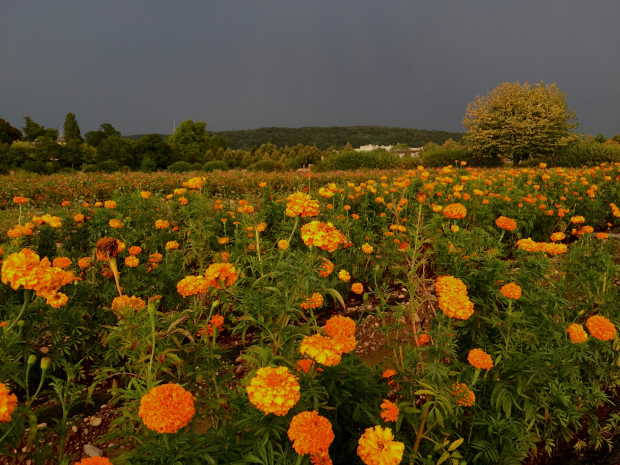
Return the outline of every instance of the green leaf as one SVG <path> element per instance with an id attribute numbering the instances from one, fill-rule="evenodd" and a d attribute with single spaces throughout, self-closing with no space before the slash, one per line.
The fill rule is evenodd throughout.
<path id="1" fill-rule="evenodd" d="M 437 461 L 436 465 L 439 465 L 445 461 L 449 458 L 450 458 L 450 454 L 448 452 L 444 452 L 438 461 Z"/>
<path id="2" fill-rule="evenodd" d="M 452 443 L 449 448 L 448 451 L 452 452 L 453 451 L 457 448 L 464 442 L 464 438 L 460 438 Z"/>

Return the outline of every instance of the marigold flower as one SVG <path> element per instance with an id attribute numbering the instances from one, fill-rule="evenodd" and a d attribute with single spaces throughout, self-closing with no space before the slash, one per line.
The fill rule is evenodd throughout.
<path id="1" fill-rule="evenodd" d="M 374 249 L 370 244 L 366 243 L 361 246 L 362 251 L 367 254 L 371 254 L 372 253 Z"/>
<path id="2" fill-rule="evenodd" d="M 404 445 L 402 442 L 394 441 L 394 437 L 390 428 L 383 429 L 380 425 L 375 427 L 367 428 L 364 433 L 360 438 L 358 443 L 357 454 L 366 465 L 397 465 L 401 462 L 404 451 Z"/>
<path id="3" fill-rule="evenodd" d="M 330 223 L 325 223 L 318 221 L 313 221 L 301 227 L 301 236 L 306 246 L 315 246 L 329 252 L 332 252 L 336 250 L 340 244 L 343 244 L 346 240 L 343 234 Z"/>
<path id="4" fill-rule="evenodd" d="M 452 385 L 452 396 L 457 399 L 457 405 L 467 407 L 473 405 L 475 402 L 475 396 L 474 392 L 468 389 L 466 384 L 462 383 L 456 383 Z"/>
<path id="5" fill-rule="evenodd" d="M 319 367 L 315 367 L 315 362 L 310 359 L 301 359 L 296 363 L 295 368 L 299 371 L 303 371 L 304 373 L 308 373 L 308 371 L 312 368 L 316 372 L 321 372 L 324 370 L 323 369 Z"/>
<path id="6" fill-rule="evenodd" d="M 586 326 L 591 334 L 596 338 L 600 340 L 606 341 L 614 339 L 616 333 L 616 329 L 613 323 L 607 318 L 600 315 L 596 315 L 589 318 L 586 322 Z"/>
<path id="7" fill-rule="evenodd" d="M 223 238 L 219 238 L 218 241 L 219 244 L 224 245 L 229 243 L 229 238 L 227 237 L 221 237 Z"/>
<path id="8" fill-rule="evenodd" d="M 105 201 L 104 203 L 104 207 L 109 209 L 113 209 L 116 208 L 117 205 L 115 201 Z"/>
<path id="9" fill-rule="evenodd" d="M 500 216 L 496 221 L 496 225 L 502 229 L 509 231 L 512 231 L 516 229 L 517 225 L 516 221 L 512 219 L 508 218 L 504 216 Z"/>
<path id="10" fill-rule="evenodd" d="M 136 257 L 132 255 L 130 255 L 130 256 L 126 258 L 124 262 L 126 266 L 134 268 L 132 267 L 134 267 L 138 266 L 139 262 L 139 259 Z"/>
<path id="11" fill-rule="evenodd" d="M 475 348 L 470 351 L 468 355 L 468 362 L 474 367 L 479 369 L 490 370 L 493 366 L 493 362 L 489 354 L 484 351 L 480 349 Z"/>
<path id="12" fill-rule="evenodd" d="M 359 295 L 361 295 L 364 291 L 364 289 L 363 284 L 359 283 L 354 283 L 353 285 L 352 283 L 351 289 L 353 292 Z"/>
<path id="13" fill-rule="evenodd" d="M 159 219 L 161 220 L 156 220 L 155 225 L 156 228 L 159 229 L 166 229 L 169 227 L 169 223 L 167 220 L 163 220 Z"/>
<path id="14" fill-rule="evenodd" d="M 170 250 L 169 251 L 178 249 L 179 247 L 179 245 L 177 241 L 168 241 L 165 245 L 166 250 Z"/>
<path id="15" fill-rule="evenodd" d="M 444 276 L 438 276 L 436 279 L 435 289 L 438 295 L 451 294 L 462 294 L 467 295 L 467 288 L 463 281 L 449 275 Z"/>
<path id="16" fill-rule="evenodd" d="M 574 224 L 581 224 L 585 222 L 585 218 L 582 216 L 573 216 L 570 221 Z"/>
<path id="17" fill-rule="evenodd" d="M 151 192 L 146 191 L 142 191 L 141 193 L 140 191 L 140 196 L 144 199 L 149 199 L 151 196 Z"/>
<path id="18" fill-rule="evenodd" d="M 431 339 L 429 335 L 425 333 L 421 333 L 418 338 L 418 345 L 421 346 L 426 346 L 430 342 L 430 338 Z"/>
<path id="19" fill-rule="evenodd" d="M 92 258 L 88 257 L 83 257 L 78 260 L 78 267 L 81 269 L 85 269 L 91 266 L 92 262 Z"/>
<path id="20" fill-rule="evenodd" d="M 308 195 L 301 192 L 297 192 L 287 197 L 286 216 L 293 217 L 299 216 L 304 217 L 314 217 L 319 215 L 319 204 L 318 200 L 314 200 Z"/>
<path id="21" fill-rule="evenodd" d="M 146 308 L 146 302 L 139 297 L 131 296 L 124 295 L 124 296 L 117 297 L 112 301 L 111 309 L 116 315 L 120 317 L 128 311 L 138 312 Z"/>
<path id="22" fill-rule="evenodd" d="M 300 345 L 299 351 L 303 355 L 305 354 L 317 362 L 327 366 L 333 366 L 340 363 L 342 353 L 341 346 L 331 338 L 316 334 L 315 335 L 305 337 Z"/>
<path id="23" fill-rule="evenodd" d="M 339 279 L 344 282 L 346 282 L 350 281 L 351 277 L 351 275 L 345 270 L 340 270 L 338 274 Z"/>
<path id="24" fill-rule="evenodd" d="M 566 235 L 562 232 L 555 232 L 557 233 L 553 233 L 550 238 L 552 242 L 557 242 L 565 239 Z"/>
<path id="25" fill-rule="evenodd" d="M 570 324 L 567 330 L 570 339 L 573 344 L 578 344 L 584 342 L 588 339 L 588 336 L 584 329 L 582 325 L 573 323 L 574 324 Z"/>
<path id="26" fill-rule="evenodd" d="M 27 203 L 28 199 L 25 197 L 21 196 L 17 196 L 13 198 L 13 202 L 17 204 L 23 204 Z"/>
<path id="27" fill-rule="evenodd" d="M 181 204 L 183 205 L 187 205 L 188 203 L 188 199 L 184 197 L 179 197 L 178 199 Z"/>
<path id="28" fill-rule="evenodd" d="M 103 203 L 101 202 L 95 202 L 94 207 L 97 207 L 95 208 L 103 206 Z"/>
<path id="29" fill-rule="evenodd" d="M 83 214 L 76 214 L 74 217 L 74 221 L 79 223 L 84 221 L 85 217 Z"/>
<path id="30" fill-rule="evenodd" d="M 596 238 L 602 240 L 607 239 L 609 238 L 609 234 L 607 233 L 600 232 L 596 234 Z"/>
<path id="31" fill-rule="evenodd" d="M 11 421 L 11 416 L 17 406 L 17 398 L 15 394 L 11 394 L 7 387 L 4 383 L 0 383 L 0 423 L 7 423 Z"/>
<path id="32" fill-rule="evenodd" d="M 223 326 L 224 322 L 224 318 L 222 315 L 218 314 L 216 314 L 210 319 L 210 323 L 212 324 L 219 329 L 221 329 Z"/>
<path id="33" fill-rule="evenodd" d="M 119 247 L 119 241 L 113 238 L 105 237 L 98 240 L 96 244 L 96 253 L 97 259 L 101 261 L 105 261 L 109 260 L 110 256 L 117 257 L 118 253 L 120 252 Z"/>
<path id="34" fill-rule="evenodd" d="M 329 448 L 335 437 L 331 424 L 328 419 L 320 415 L 315 411 L 300 413 L 294 416 L 290 423 L 288 431 L 288 437 L 293 443 L 293 447 L 299 455 L 312 454 L 320 455 L 327 454 Z"/>
<path id="35" fill-rule="evenodd" d="M 236 268 L 232 264 L 226 263 L 214 263 L 209 266 L 205 273 L 205 277 L 207 286 L 216 288 L 217 289 L 222 289 L 222 283 L 226 286 L 230 286 L 238 280 L 238 276 Z"/>
<path id="36" fill-rule="evenodd" d="M 500 293 L 506 297 L 514 300 L 518 300 L 522 295 L 522 290 L 520 286 L 514 283 L 508 283 L 500 288 Z"/>
<path id="37" fill-rule="evenodd" d="M 189 424 L 195 413 L 194 403 L 194 399 L 190 392 L 179 385 L 171 383 L 154 387 L 145 395 L 141 398 L 138 414 L 147 428 L 160 433 L 174 433 Z"/>
<path id="38" fill-rule="evenodd" d="M 62 207 L 65 207 L 71 204 L 71 202 L 69 201 L 63 201 L 61 204 Z"/>
<path id="39" fill-rule="evenodd" d="M 68 296 L 60 292 L 52 291 L 51 293 L 47 294 L 46 301 L 47 304 L 54 308 L 59 308 L 65 305 L 68 301 Z"/>
<path id="40" fill-rule="evenodd" d="M 455 204 L 450 204 L 443 208 L 443 213 L 447 218 L 456 219 L 462 219 L 467 215 L 467 211 L 466 207 L 459 203 L 453 203 Z"/>
<path id="41" fill-rule="evenodd" d="M 52 265 L 52 266 L 62 268 L 60 269 L 65 269 L 72 265 L 72 260 L 67 257 L 58 257 L 53 260 Z"/>
<path id="42" fill-rule="evenodd" d="M 319 293 L 313 293 L 312 297 L 306 298 L 305 302 L 300 305 L 303 309 L 307 309 L 310 308 L 314 309 L 320 307 L 323 303 L 323 296 Z"/>
<path id="43" fill-rule="evenodd" d="M 149 262 L 156 263 L 160 263 L 162 260 L 163 256 L 160 254 L 156 252 L 152 254 L 150 254 L 149 258 Z"/>
<path id="44" fill-rule="evenodd" d="M 381 403 L 380 408 L 384 410 L 380 414 L 381 418 L 386 422 L 396 422 L 399 414 L 399 410 L 398 406 L 394 403 L 386 399 L 384 399 L 382 405 Z"/>
<path id="45" fill-rule="evenodd" d="M 134 256 L 139 254 L 142 252 L 142 248 L 138 246 L 133 246 L 128 249 L 129 254 Z"/>
<path id="46" fill-rule="evenodd" d="M 109 458 L 104 457 L 94 456 L 96 457 L 82 458 L 81 461 L 75 463 L 75 465 L 113 465 Z"/>
<path id="47" fill-rule="evenodd" d="M 322 264 L 319 268 L 319 273 L 322 277 L 326 278 L 332 273 L 334 268 L 334 264 L 331 261 L 326 258 L 321 258 L 322 262 Z"/>
<path id="48" fill-rule="evenodd" d="M 267 183 L 265 182 L 260 182 L 259 184 L 259 188 L 263 188 L 267 186 Z"/>
<path id="49" fill-rule="evenodd" d="M 277 244 L 280 249 L 284 250 L 288 249 L 289 245 L 288 241 L 284 240 L 279 240 Z"/>
<path id="50" fill-rule="evenodd" d="M 208 292 L 208 286 L 207 282 L 203 276 L 187 276 L 180 281 L 177 285 L 177 290 L 184 298 L 192 295 L 196 295 Z"/>
<path id="51" fill-rule="evenodd" d="M 474 311 L 473 304 L 469 299 L 467 295 L 463 294 L 450 293 L 446 294 L 440 295 L 438 304 L 441 310 L 449 317 L 466 320 L 470 318 Z"/>
<path id="52" fill-rule="evenodd" d="M 459 231 L 460 230 L 459 226 L 455 225 L 451 225 L 450 227 L 451 231 L 455 233 Z"/>
<path id="53" fill-rule="evenodd" d="M 333 463 L 331 459 L 327 453 L 323 454 L 311 454 L 310 457 L 310 461 L 311 465 L 333 465 Z"/>
<path id="54" fill-rule="evenodd" d="M 109 226 L 113 228 L 114 229 L 119 229 L 124 227 L 124 223 L 122 221 L 115 219 L 111 219 L 109 222 Z"/>
<path id="55" fill-rule="evenodd" d="M 291 408 L 296 404 L 300 397 L 300 387 L 296 377 L 290 373 L 287 367 L 281 366 L 276 368 L 268 367 L 259 368 L 247 387 L 246 388 L 250 402 L 260 410 L 267 414 L 272 413 L 277 416 L 281 416 L 286 415 Z"/>
<path id="56" fill-rule="evenodd" d="M 351 318 L 340 315 L 337 315 L 327 320 L 325 327 L 326 332 L 332 337 L 341 336 L 347 337 L 354 336 L 356 330 L 356 326 L 355 322 Z"/>
<path id="57" fill-rule="evenodd" d="M 388 379 L 396 375 L 397 373 L 395 370 L 391 369 L 387 369 L 383 372 L 382 377 Z"/>

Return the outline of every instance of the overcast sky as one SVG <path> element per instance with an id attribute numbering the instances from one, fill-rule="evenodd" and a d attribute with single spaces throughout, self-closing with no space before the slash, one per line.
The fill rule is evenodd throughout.
<path id="1" fill-rule="evenodd" d="M 319 0 L 123 1 L 0 0 L 0 117 L 21 128 L 26 114 L 42 125 L 60 128 L 68 111 L 75 113 L 83 134 L 108 121 L 125 135 L 139 133 L 172 133 L 172 120 L 204 120 L 212 131 L 281 126 L 285 127 L 372 125 L 463 131 L 462 120 L 468 103 L 503 82 L 555 83 L 567 96 L 568 107 L 577 111 L 578 132 L 611 135 L 620 133 L 620 1 L 544 0 L 516 1 Z"/>

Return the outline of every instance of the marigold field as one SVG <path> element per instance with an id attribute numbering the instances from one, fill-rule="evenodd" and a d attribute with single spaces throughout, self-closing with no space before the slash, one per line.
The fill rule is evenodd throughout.
<path id="1" fill-rule="evenodd" d="M 578 169 L 473 169 L 459 163 L 439 169 L 313 173 L 118 174 L 58 175 L 28 179 L 0 178 L 1 287 L 0 308 L 0 452 L 6 463 L 57 464 L 399 464 L 533 464 L 566 450 L 604 452 L 615 446 L 620 425 L 619 266 L 620 164 Z M 92 415 L 104 403 L 110 420 L 99 426 Z M 87 444 L 98 446 L 100 456 L 82 450 Z"/>

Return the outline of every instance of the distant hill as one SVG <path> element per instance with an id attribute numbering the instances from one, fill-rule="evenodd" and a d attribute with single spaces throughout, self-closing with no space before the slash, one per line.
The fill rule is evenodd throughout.
<path id="1" fill-rule="evenodd" d="M 338 148 L 344 146 L 349 142 L 353 147 L 370 144 L 379 145 L 392 145 L 398 143 L 404 143 L 411 147 L 420 147 L 430 142 L 441 144 L 451 138 L 456 141 L 461 141 L 464 133 L 430 130 L 377 126 L 351 126 L 349 127 L 309 127 L 295 128 L 273 127 L 244 130 L 209 132 L 211 134 L 222 136 L 227 142 L 230 149 L 239 149 L 250 150 L 254 146 L 260 147 L 263 143 L 272 143 L 278 147 L 293 146 L 300 143 L 304 145 L 316 145 L 319 149 L 324 150 L 330 147 Z M 127 137 L 134 140 L 138 140 L 144 135 L 132 135 Z"/>

